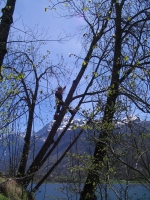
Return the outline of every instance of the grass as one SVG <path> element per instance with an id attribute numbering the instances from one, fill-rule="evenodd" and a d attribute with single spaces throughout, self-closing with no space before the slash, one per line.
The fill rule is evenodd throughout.
<path id="1" fill-rule="evenodd" d="M 0 200 L 29 200 L 27 192 L 14 180 L 10 178 L 0 177 Z"/>
<path id="2" fill-rule="evenodd" d="M 0 194 L 0 200 L 8 200 L 10 199 L 6 197 L 2 194 Z"/>

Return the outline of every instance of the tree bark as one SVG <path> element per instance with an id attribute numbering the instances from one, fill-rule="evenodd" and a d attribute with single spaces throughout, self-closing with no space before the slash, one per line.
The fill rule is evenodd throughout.
<path id="1" fill-rule="evenodd" d="M 77 135 L 71 144 L 70 144 L 62 155 L 57 161 L 57 162 L 54 163 L 54 164 L 44 176 L 37 184 L 32 190 L 32 192 L 34 192 L 35 193 L 44 182 L 48 177 L 53 170 L 55 169 L 65 156 L 66 154 L 71 148 L 75 143 L 82 133 L 83 131 L 82 129 Z"/>
<path id="2" fill-rule="evenodd" d="M 24 184 L 27 186 L 30 182 L 32 179 L 31 173 L 32 174 L 33 174 L 39 170 L 40 166 L 40 164 L 43 158 L 48 150 L 49 146 L 53 143 L 53 139 L 57 131 L 58 127 L 59 127 L 64 116 L 66 112 L 66 107 L 70 105 L 74 93 L 80 81 L 83 76 L 86 69 L 91 58 L 94 47 L 102 36 L 106 27 L 107 27 L 108 21 L 106 21 L 103 25 L 98 35 L 93 35 L 93 40 L 92 38 L 91 44 L 85 58 L 81 68 L 76 78 L 73 82 L 70 90 L 66 99 L 65 104 L 67 106 L 62 108 L 62 110 L 57 120 L 54 124 L 44 144 L 37 155 L 33 162 L 27 171 L 25 175 L 28 177 L 25 181 Z M 109 17 L 112 9 L 112 3 L 111 5 L 108 14 Z"/>
<path id="3" fill-rule="evenodd" d="M 119 90 L 119 73 L 118 73 L 120 69 L 121 45 L 122 32 L 121 27 L 121 7 L 120 5 L 116 3 L 116 18 L 115 22 L 116 28 L 116 34 L 115 32 L 116 37 L 115 46 L 114 57 L 111 82 L 109 87 L 107 101 L 105 108 L 104 115 L 102 123 L 102 130 L 100 130 L 99 139 L 98 143 L 96 145 L 93 157 L 94 157 L 93 161 L 92 166 L 89 170 L 89 172 L 87 178 L 80 196 L 80 200 L 97 200 L 97 198 L 95 194 L 96 188 L 98 183 L 100 183 L 100 179 L 98 173 L 102 168 L 103 164 L 103 160 L 107 152 L 107 144 L 109 141 L 109 136 L 112 132 L 113 126 L 112 127 L 112 122 L 115 111 L 115 105 Z"/>
<path id="4" fill-rule="evenodd" d="M 26 135 L 24 139 L 24 144 L 21 158 L 20 162 L 20 166 L 19 167 L 17 176 L 19 177 L 23 177 L 25 175 L 25 171 L 27 163 L 28 155 L 29 155 L 30 141 L 31 134 L 32 130 L 32 126 L 34 115 L 34 107 L 36 106 L 34 106 L 29 113 L 28 123 L 27 124 L 27 128 Z"/>
<path id="5" fill-rule="evenodd" d="M 66 113 L 67 106 L 71 103 L 73 94 L 74 94 L 75 90 L 81 79 L 86 69 L 91 56 L 93 51 L 93 45 L 94 47 L 101 36 L 103 31 L 103 29 L 101 33 L 98 37 L 93 37 L 93 40 L 90 47 L 88 52 L 84 60 L 85 64 L 81 69 L 77 76 L 76 80 L 73 81 L 72 86 L 69 92 L 65 102 L 66 107 L 63 107 L 60 114 L 58 118 L 54 124 L 44 144 L 37 155 L 33 162 L 29 168 L 26 173 L 27 178 L 24 183 L 27 186 L 30 182 L 32 178 L 30 175 L 33 174 L 39 170 L 40 166 L 40 164 L 47 151 L 49 147 L 53 142 L 53 139 L 60 125 L 63 118 Z"/>
<path id="6" fill-rule="evenodd" d="M 3 77 L 2 74 L 2 66 L 4 58 L 7 52 L 7 50 L 6 46 L 9 33 L 10 27 L 13 22 L 13 15 L 15 7 L 16 0 L 7 0 L 6 6 L 2 9 L 2 14 L 0 26 L 0 79 L 4 78 Z"/>

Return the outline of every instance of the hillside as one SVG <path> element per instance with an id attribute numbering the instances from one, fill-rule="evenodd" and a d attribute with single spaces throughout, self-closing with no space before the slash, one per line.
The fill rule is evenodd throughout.
<path id="1" fill-rule="evenodd" d="M 24 134 L 18 134 L 7 135 L 0 138 L 0 157 L 1 163 L 5 163 L 2 165 L 0 165 L 0 171 L 6 171 L 10 170 L 8 167 L 8 162 L 14 158 L 15 158 L 12 163 L 11 169 L 17 170 L 16 169 L 18 166 L 21 152 L 23 144 Z M 64 135 L 56 148 L 51 155 L 38 175 L 42 174 L 52 166 L 54 162 L 56 162 L 74 138 L 78 132 L 81 127 L 87 122 L 82 119 L 76 119 L 72 121 L 72 122 L 69 128 Z M 142 134 L 149 134 L 150 128 L 150 121 L 143 121 L 138 118 L 139 117 L 133 116 L 128 117 L 130 118 L 126 118 L 119 122 L 115 122 L 114 135 L 121 135 L 125 134 L 127 141 L 132 133 L 136 136 Z M 70 151 L 71 154 L 75 154 L 82 155 L 85 151 L 88 155 L 93 154 L 94 145 L 97 138 L 96 133 L 91 130 L 85 130 Z M 56 121 L 52 121 L 44 126 L 44 127 L 34 134 L 33 134 L 31 138 L 31 142 L 30 153 L 28 161 L 28 167 L 44 143 L 48 135 L 52 125 Z M 68 167 L 68 159 L 73 159 L 70 157 L 66 157 L 59 165 L 57 169 L 57 174 L 60 170 L 62 174 L 63 173 L 67 173 L 65 168 Z M 64 118 L 55 136 L 54 140 L 55 142 L 65 127 L 69 119 Z M 75 124 L 78 128 L 75 130 L 72 129 Z M 74 160 L 74 165 L 76 164 Z"/>

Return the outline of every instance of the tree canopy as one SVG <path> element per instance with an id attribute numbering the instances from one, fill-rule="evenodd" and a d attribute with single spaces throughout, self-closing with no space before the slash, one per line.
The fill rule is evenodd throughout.
<path id="1" fill-rule="evenodd" d="M 70 80 L 71 86 L 65 101 L 66 106 L 62 106 L 61 111 L 56 121 L 53 125 L 42 147 L 33 160 L 27 169 L 27 162 L 31 141 L 30 141 L 35 110 L 35 106 L 41 103 L 37 96 L 43 93 L 39 89 L 39 82 L 42 78 L 51 85 L 49 78 L 57 80 L 68 72 L 66 67 L 62 68 L 63 60 L 57 64 L 48 63 L 44 63 L 45 69 L 41 64 L 47 56 L 45 54 L 43 60 L 37 61 L 36 52 L 33 50 L 28 52 L 16 51 L 9 57 L 2 70 L 2 74 L 5 79 L 4 85 L 9 82 L 9 88 L 16 86 L 15 90 L 10 89 L 10 92 L 0 91 L 5 93 L 1 99 L 1 109 L 4 109 L 3 105 L 7 104 L 7 99 L 11 99 L 15 92 L 15 98 L 12 102 L 13 107 L 13 112 L 18 112 L 18 106 L 21 102 L 22 109 L 27 109 L 27 129 L 24 140 L 24 144 L 16 176 L 20 179 L 22 184 L 26 187 L 30 184 L 34 176 L 40 169 L 66 133 L 69 126 L 76 114 L 79 114 L 87 120 L 86 128 L 89 128 L 89 124 L 94 123 L 94 130 L 98 134 L 95 141 L 91 164 L 88 170 L 85 183 L 80 195 L 80 200 L 89 199 L 97 199 L 95 192 L 97 188 L 98 184 L 102 182 L 99 172 L 103 171 L 106 159 L 112 154 L 116 160 L 133 170 L 137 172 L 145 178 L 146 176 L 140 168 L 133 167 L 132 165 L 122 158 L 123 154 L 119 154 L 114 147 L 118 145 L 119 136 L 112 138 L 115 127 L 115 122 L 120 121 L 125 117 L 129 117 L 134 112 L 145 114 L 149 114 L 150 110 L 150 52 L 150 40 L 149 42 L 150 32 L 149 28 L 150 22 L 150 6 L 148 1 L 140 0 L 135 0 L 131 1 L 127 0 L 104 0 L 100 1 L 94 0 L 89 1 L 83 0 L 74 0 L 58 1 L 50 1 L 50 5 L 45 8 L 45 11 L 55 12 L 60 17 L 70 18 L 79 17 L 86 23 L 78 29 L 82 46 L 82 54 L 76 55 L 72 53 L 69 55 L 74 57 L 78 72 L 74 80 Z M 70 116 L 69 121 L 58 139 L 54 142 L 54 138 L 61 123 L 70 105 L 73 105 L 74 113 Z M 62 154 L 60 161 L 64 157 L 69 150 L 74 144 L 84 129 L 81 129 L 72 142 Z M 149 150 L 147 148 L 140 154 L 140 158 L 144 160 L 147 154 Z M 135 152 L 139 152 L 139 144 L 137 140 L 131 140 L 135 145 Z M 51 173 L 52 168 L 45 175 L 39 184 L 42 184 L 46 177 Z M 126 147 L 132 145 L 122 138 L 120 140 L 124 142 Z M 12 112 L 9 108 L 8 116 Z M 145 180 L 150 183 L 149 177 Z"/>

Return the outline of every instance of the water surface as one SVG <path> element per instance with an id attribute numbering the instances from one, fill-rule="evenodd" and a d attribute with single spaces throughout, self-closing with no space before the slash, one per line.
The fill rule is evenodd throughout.
<path id="1" fill-rule="evenodd" d="M 143 186 L 139 184 L 132 184 L 128 185 L 124 184 L 113 184 L 112 187 L 114 189 L 112 189 L 108 186 L 104 188 L 105 187 L 99 187 L 99 189 L 97 192 L 98 196 L 98 200 L 150 200 L 150 187 L 147 189 Z M 51 183 L 46 183 L 48 184 L 43 184 L 39 190 L 36 194 L 36 200 L 79 200 L 79 194 L 76 192 L 78 192 L 80 187 L 83 187 L 80 185 L 69 184 Z"/>

